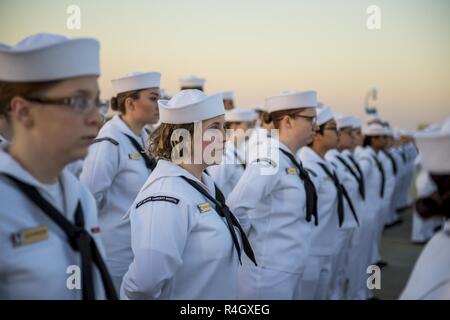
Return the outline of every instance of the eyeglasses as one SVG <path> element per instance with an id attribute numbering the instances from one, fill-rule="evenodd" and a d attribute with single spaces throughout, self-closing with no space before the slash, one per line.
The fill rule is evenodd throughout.
<path id="1" fill-rule="evenodd" d="M 34 102 L 41 104 L 58 105 L 63 105 L 68 107 L 74 111 L 82 113 L 87 113 L 93 110 L 93 109 L 97 109 L 100 114 L 105 115 L 108 110 L 108 101 L 102 100 L 98 98 L 90 98 L 83 96 L 73 96 L 75 97 L 70 97 L 54 99 L 49 98 L 31 97 L 25 97 L 25 99 Z"/>
<path id="2" fill-rule="evenodd" d="M 338 131 L 337 127 L 323 127 L 325 128 L 322 130 L 327 130 L 332 131 L 336 133 L 338 132 Z"/>
<path id="3" fill-rule="evenodd" d="M 317 117 L 315 116 L 307 116 L 299 114 L 292 114 L 294 115 L 290 115 L 295 118 L 296 117 L 300 117 L 305 119 L 313 125 L 317 123 Z"/>

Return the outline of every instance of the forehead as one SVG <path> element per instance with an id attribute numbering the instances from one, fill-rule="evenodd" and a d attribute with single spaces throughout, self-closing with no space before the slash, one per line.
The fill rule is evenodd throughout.
<path id="1" fill-rule="evenodd" d="M 341 129 L 340 128 L 340 132 L 345 133 L 349 133 L 349 134 L 353 132 L 353 131 L 352 127 L 345 127 Z"/>
<path id="2" fill-rule="evenodd" d="M 149 89 L 145 89 L 140 92 L 144 94 L 150 94 L 148 95 L 152 94 L 159 95 L 160 93 L 160 88 L 147 88 Z"/>
<path id="3" fill-rule="evenodd" d="M 50 96 L 60 97 L 65 95 L 82 94 L 90 96 L 97 96 L 99 93 L 99 88 L 97 78 L 97 76 L 90 76 L 86 77 L 81 77 L 63 80 L 51 87 L 46 90 L 45 93 Z"/>

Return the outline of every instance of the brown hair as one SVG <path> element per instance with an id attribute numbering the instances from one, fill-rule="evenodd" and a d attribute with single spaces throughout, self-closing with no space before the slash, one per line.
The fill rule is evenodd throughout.
<path id="1" fill-rule="evenodd" d="M 296 109 L 292 109 L 275 111 L 270 113 L 264 112 L 262 118 L 265 123 L 269 123 L 273 122 L 274 128 L 276 129 L 280 129 L 280 125 L 281 121 L 286 115 L 288 116 L 292 116 L 296 114 L 303 109 L 298 108 Z"/>
<path id="2" fill-rule="evenodd" d="M 111 109 L 115 111 L 119 111 L 120 113 L 125 114 L 126 112 L 125 104 L 125 100 L 128 98 L 133 98 L 131 99 L 135 100 L 139 99 L 139 95 L 142 90 L 132 90 L 134 91 L 130 91 L 119 93 L 116 97 L 112 97 L 110 102 L 111 104 Z"/>
<path id="3" fill-rule="evenodd" d="M 0 81 L 0 115 L 8 119 L 8 115 L 10 110 L 10 102 L 15 96 L 19 96 L 25 98 L 32 96 L 35 96 L 45 90 L 61 82 L 61 80 L 57 80 L 58 81 L 36 82 L 19 83 L 17 82 L 8 82 Z"/>
<path id="4" fill-rule="evenodd" d="M 194 123 L 184 124 L 170 124 L 163 123 L 154 131 L 153 131 L 149 139 L 149 141 L 147 153 L 152 157 L 159 159 L 171 160 L 172 152 L 174 146 L 173 142 L 171 138 L 175 130 L 180 129 L 186 129 L 190 134 L 192 138 L 194 135 Z"/>

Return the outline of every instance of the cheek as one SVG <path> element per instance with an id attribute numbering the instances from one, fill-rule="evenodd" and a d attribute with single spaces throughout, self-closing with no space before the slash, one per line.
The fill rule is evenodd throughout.
<path id="1" fill-rule="evenodd" d="M 140 117 L 148 118 L 153 116 L 157 108 L 156 103 L 154 103 L 150 101 L 147 100 L 140 103 L 138 107 Z"/>
<path id="2" fill-rule="evenodd" d="M 84 120 L 82 116 L 74 114 L 68 110 L 56 110 L 53 112 L 47 112 L 37 119 L 36 120 L 36 130 L 43 140 L 50 145 L 55 146 L 66 146 L 71 144 L 80 137 L 84 126 Z"/>

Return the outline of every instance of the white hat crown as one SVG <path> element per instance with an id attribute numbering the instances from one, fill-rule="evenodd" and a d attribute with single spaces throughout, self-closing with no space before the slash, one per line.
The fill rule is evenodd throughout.
<path id="1" fill-rule="evenodd" d="M 343 114 L 339 114 L 335 113 L 335 118 L 338 130 L 340 130 L 343 128 L 349 127 L 353 127 L 354 123 L 354 117 L 350 116 L 347 116 Z"/>
<path id="2" fill-rule="evenodd" d="M 389 135 L 388 129 L 387 131 L 386 128 L 381 125 L 377 123 L 373 123 L 362 128 L 362 133 L 366 136 L 384 136 Z"/>
<path id="3" fill-rule="evenodd" d="M 135 90 L 139 90 L 151 88 L 159 88 L 160 84 L 161 74 L 158 72 L 130 72 L 127 76 L 115 79 L 111 81 L 117 95 L 121 93 Z"/>
<path id="4" fill-rule="evenodd" d="M 306 108 L 310 107 L 317 108 L 317 95 L 316 91 L 306 91 L 302 92 L 293 92 L 283 93 L 279 95 L 269 97 L 265 99 L 265 108 L 269 113 L 282 110 L 296 109 L 301 108 Z"/>
<path id="5" fill-rule="evenodd" d="M 160 119 L 162 123 L 176 124 L 181 124 L 197 122 L 215 117 L 217 116 L 224 115 L 224 106 L 222 96 L 221 94 L 208 95 L 200 90 L 194 89 L 189 89 L 187 90 L 183 90 L 178 93 L 169 100 L 159 100 L 158 102 L 160 115 Z"/>
<path id="6" fill-rule="evenodd" d="M 206 81 L 206 79 L 194 75 L 191 75 L 184 77 L 179 80 L 181 87 L 203 87 Z"/>
<path id="7" fill-rule="evenodd" d="M 225 111 L 225 121 L 230 122 L 250 122 L 256 120 L 258 115 L 257 115 L 256 111 L 252 109 L 240 108 L 233 108 L 235 109 Z"/>
<path id="8" fill-rule="evenodd" d="M 233 100 L 234 96 L 234 92 L 232 91 L 226 91 L 222 92 L 223 99 L 226 100 Z"/>
<path id="9" fill-rule="evenodd" d="M 326 106 L 323 106 L 323 107 L 317 110 L 317 125 L 321 126 L 322 125 L 331 120 L 334 119 L 334 115 L 330 107 Z"/>
<path id="10" fill-rule="evenodd" d="M 61 35 L 46 33 L 39 33 L 28 37 L 19 42 L 14 46 L 0 46 L 0 80 L 14 82 L 41 82 L 59 80 L 84 76 L 98 76 L 100 72 L 99 54 L 100 46 L 99 42 L 95 39 L 91 38 L 82 38 L 70 39 Z"/>

